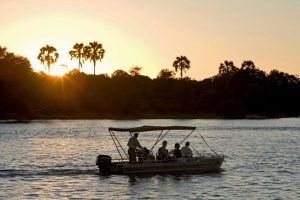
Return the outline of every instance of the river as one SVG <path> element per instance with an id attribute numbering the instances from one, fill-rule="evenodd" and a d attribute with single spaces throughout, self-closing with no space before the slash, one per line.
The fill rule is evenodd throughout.
<path id="1" fill-rule="evenodd" d="M 145 120 L 36 120 L 29 123 L 0 123 L 0 199 L 300 199 L 300 118 L 284 118 L 280 119 L 254 120 L 206 120 L 202 119 L 188 120 L 169 120 L 165 119 Z M 217 152 L 226 155 L 226 163 L 222 166 L 223 171 L 218 173 L 198 174 L 130 176 L 124 175 L 98 176 L 95 161 L 98 154 L 108 154 L 117 158 L 118 154 L 108 132 L 108 127 L 129 127 L 143 125 L 178 125 L 197 126 L 197 131 L 187 140 L 201 153 L 211 152 L 201 139 L 199 132 Z M 140 133 L 139 139 L 142 145 L 150 148 L 160 132 Z M 188 132 L 177 131 L 167 136 L 168 144 L 167 148 L 172 149 L 175 142 L 180 142 Z M 129 133 L 118 133 L 121 142 L 125 147 L 129 137 Z"/>

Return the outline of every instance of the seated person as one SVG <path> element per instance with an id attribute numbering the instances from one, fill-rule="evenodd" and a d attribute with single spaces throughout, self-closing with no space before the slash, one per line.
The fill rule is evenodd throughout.
<path id="1" fill-rule="evenodd" d="M 181 158 L 182 156 L 182 154 L 180 148 L 180 144 L 178 143 L 175 144 L 175 149 L 174 149 L 169 153 L 172 154 L 177 158 Z"/>
<path id="2" fill-rule="evenodd" d="M 163 141 L 162 145 L 163 146 L 158 149 L 157 158 L 159 160 L 163 160 L 167 158 L 169 153 L 168 152 L 167 148 L 166 150 L 167 143 L 166 139 L 165 141 Z"/>
<path id="3" fill-rule="evenodd" d="M 181 152 L 183 157 L 192 157 L 193 155 L 193 153 L 189 146 L 191 144 L 188 142 L 186 142 L 185 146 L 181 148 Z"/>
<path id="4" fill-rule="evenodd" d="M 136 154 L 137 154 L 138 161 L 141 161 L 148 160 L 150 154 L 150 150 L 149 150 L 145 147 L 144 147 L 141 149 L 136 150 Z"/>

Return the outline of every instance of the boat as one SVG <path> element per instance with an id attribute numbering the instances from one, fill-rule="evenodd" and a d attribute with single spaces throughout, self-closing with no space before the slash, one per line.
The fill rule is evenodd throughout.
<path id="1" fill-rule="evenodd" d="M 112 156 L 100 154 L 97 156 L 96 165 L 98 166 L 100 174 L 153 174 L 186 173 L 204 173 L 221 171 L 221 167 L 225 157 L 223 154 L 219 154 L 211 147 L 208 144 L 201 134 L 198 132 L 205 143 L 211 149 L 213 153 L 201 155 L 193 146 L 192 149 L 197 153 L 192 157 L 167 159 L 161 160 L 154 156 L 152 152 L 155 146 L 168 134 L 172 131 L 184 130 L 189 132 L 185 138 L 179 144 L 183 143 L 196 129 L 196 127 L 186 126 L 140 126 L 142 127 L 120 128 L 111 127 L 108 129 L 109 133 L 120 156 L 118 159 L 112 159 Z M 138 159 L 136 162 L 129 161 L 127 153 L 119 141 L 115 133 L 116 132 L 129 132 L 132 137 L 134 133 L 150 132 L 148 131 L 159 131 L 159 134 L 150 150 L 145 147 L 141 150 L 136 150 Z"/>

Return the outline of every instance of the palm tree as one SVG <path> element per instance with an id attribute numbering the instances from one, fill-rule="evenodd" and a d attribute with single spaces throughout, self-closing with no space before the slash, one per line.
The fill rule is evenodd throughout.
<path id="1" fill-rule="evenodd" d="M 238 69 L 234 64 L 232 61 L 229 61 L 225 60 L 224 63 L 221 63 L 219 69 L 219 74 L 228 74 L 232 72 L 236 72 Z"/>
<path id="2" fill-rule="evenodd" d="M 41 61 L 42 65 L 43 64 L 47 63 L 46 64 L 48 70 L 48 74 L 50 74 L 50 66 L 56 62 L 57 62 L 59 55 L 57 52 L 56 48 L 52 46 L 46 45 L 40 49 L 40 52 L 37 58 Z"/>
<path id="3" fill-rule="evenodd" d="M 190 67 L 190 62 L 186 56 L 179 56 L 181 57 L 177 57 L 175 61 L 173 63 L 173 68 L 174 66 L 176 73 L 179 69 L 180 71 L 180 76 L 182 79 L 183 73 L 184 72 L 185 74 L 187 69 L 188 70 L 191 66 Z"/>
<path id="4" fill-rule="evenodd" d="M 101 44 L 97 42 L 90 42 L 89 45 L 84 47 L 84 51 L 85 59 L 87 60 L 89 59 L 92 63 L 93 61 L 94 69 L 94 74 L 95 76 L 95 71 L 96 63 L 97 61 L 101 61 L 103 59 L 105 51 L 102 47 L 102 44 Z"/>
<path id="5" fill-rule="evenodd" d="M 70 52 L 69 50 L 69 54 L 71 57 L 71 61 L 74 57 L 75 58 L 78 60 L 78 68 L 79 72 L 81 67 L 82 68 L 84 61 L 84 44 L 82 43 L 76 43 L 73 47 L 73 48 Z"/>

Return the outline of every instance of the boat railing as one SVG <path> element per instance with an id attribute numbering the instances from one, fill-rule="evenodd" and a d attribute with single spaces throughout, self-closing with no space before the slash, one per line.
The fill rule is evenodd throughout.
<path id="1" fill-rule="evenodd" d="M 126 159 L 122 158 L 124 159 L 119 158 L 115 158 L 111 160 L 114 162 L 129 162 L 129 159 Z"/>
<path id="2" fill-rule="evenodd" d="M 113 162 L 120 164 L 134 164 L 132 165 L 141 164 L 158 164 L 169 163 L 173 163 L 178 162 L 181 158 L 178 159 L 174 158 L 175 159 L 161 160 L 148 160 L 134 161 L 130 161 L 127 159 L 112 159 Z M 184 163 L 185 162 L 196 162 L 200 160 L 221 158 L 225 159 L 225 156 L 221 154 L 217 155 L 211 154 L 205 154 L 201 156 L 187 157 L 181 157 L 185 159 Z"/>

